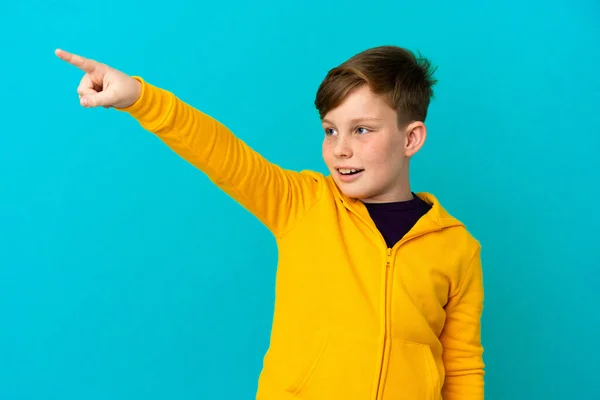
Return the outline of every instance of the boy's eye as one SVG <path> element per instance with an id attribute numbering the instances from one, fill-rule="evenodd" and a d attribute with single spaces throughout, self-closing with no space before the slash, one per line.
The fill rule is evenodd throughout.
<path id="1" fill-rule="evenodd" d="M 357 127 L 357 133 L 362 134 L 367 133 L 369 130 L 368 129 L 363 127 L 359 127 L 358 129 Z"/>
<path id="2" fill-rule="evenodd" d="M 326 128 L 325 130 L 325 134 L 327 135 L 331 135 L 335 133 L 333 128 Z"/>

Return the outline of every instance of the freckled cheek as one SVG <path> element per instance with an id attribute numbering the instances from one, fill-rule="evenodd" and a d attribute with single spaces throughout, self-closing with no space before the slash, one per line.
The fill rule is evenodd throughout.
<path id="1" fill-rule="evenodd" d="M 324 141 L 322 145 L 322 156 L 326 164 L 330 164 L 333 157 L 333 151 L 331 143 L 327 141 Z"/>
<path id="2" fill-rule="evenodd" d="M 374 146 L 367 146 L 362 147 L 362 157 L 363 161 L 368 163 L 373 166 L 378 166 L 387 165 L 390 163 L 389 156 L 386 152 Z"/>

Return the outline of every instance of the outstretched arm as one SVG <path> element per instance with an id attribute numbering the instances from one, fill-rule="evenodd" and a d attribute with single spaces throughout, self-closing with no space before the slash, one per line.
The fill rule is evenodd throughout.
<path id="1" fill-rule="evenodd" d="M 203 171 L 217 185 L 262 221 L 276 236 L 284 233 L 318 200 L 320 184 L 316 174 L 286 170 L 268 161 L 237 137 L 223 124 L 180 100 L 172 93 L 147 83 L 139 77 L 131 77 L 104 64 L 57 49 L 56 55 L 86 72 L 78 89 L 81 105 L 85 107 L 112 107 L 128 113 L 138 121 L 142 127 L 155 134 L 166 144 L 184 159 Z"/>

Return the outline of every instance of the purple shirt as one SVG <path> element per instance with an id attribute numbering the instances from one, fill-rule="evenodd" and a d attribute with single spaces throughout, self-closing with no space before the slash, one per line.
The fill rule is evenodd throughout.
<path id="1" fill-rule="evenodd" d="M 389 249 L 402 238 L 414 225 L 420 218 L 430 210 L 431 206 L 413 193 L 413 199 L 408 201 L 387 203 L 365 203 L 372 219 L 383 236 Z"/>

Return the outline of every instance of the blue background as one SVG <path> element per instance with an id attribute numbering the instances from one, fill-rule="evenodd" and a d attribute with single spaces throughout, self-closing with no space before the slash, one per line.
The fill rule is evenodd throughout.
<path id="1" fill-rule="evenodd" d="M 81 73 L 53 56 L 56 46 L 94 58 L 167 89 L 220 120 L 268 158 L 288 168 L 325 170 L 320 157 L 321 127 L 312 102 L 318 85 L 329 69 L 367 47 L 390 43 L 420 51 L 438 65 L 436 96 L 430 111 L 428 141 L 412 167 L 413 190 L 434 192 L 454 215 L 463 220 L 483 245 L 487 296 L 482 328 L 487 368 L 487 399 L 597 399 L 600 322 L 598 227 L 600 104 L 600 4 L 596 1 L 474 1 L 450 2 L 421 1 L 199 2 L 189 0 L 92 2 L 59 0 L 7 2 L 0 7 L 1 91 L 0 202 L 0 399 L 246 399 L 253 398 L 268 339 L 272 312 L 276 248 L 270 233 L 256 220 L 129 117 L 113 110 L 80 108 L 76 92 Z"/>

